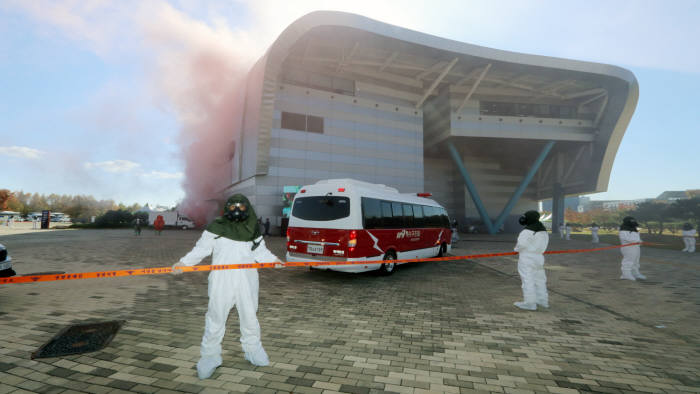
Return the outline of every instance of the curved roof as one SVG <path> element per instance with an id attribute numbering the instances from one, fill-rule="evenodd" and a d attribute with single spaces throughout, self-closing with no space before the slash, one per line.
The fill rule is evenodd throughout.
<path id="1" fill-rule="evenodd" d="M 580 193 L 606 191 L 613 161 L 622 138 L 636 106 L 638 95 L 638 84 L 634 74 L 623 68 L 611 65 L 513 52 L 489 48 L 439 37 L 392 25 L 354 14 L 331 11 L 316 11 L 303 16 L 294 22 L 285 29 L 251 71 L 262 94 L 259 118 L 260 124 L 256 173 L 267 173 L 267 155 L 260 153 L 269 152 L 269 130 L 271 122 L 273 107 L 274 87 L 283 64 L 297 44 L 312 31 L 325 28 L 351 29 L 402 42 L 442 52 L 448 57 L 463 56 L 495 64 L 524 66 L 530 70 L 540 70 L 544 73 L 553 71 L 561 75 L 561 71 L 575 74 L 582 80 L 597 79 L 598 83 L 611 82 L 610 97 L 606 96 L 601 108 L 599 127 L 595 137 L 596 153 L 592 158 L 599 166 L 597 173 L 585 189 L 575 191 Z M 589 90 L 560 97 L 585 97 Z M 600 89 L 590 89 L 590 95 L 600 93 Z"/>

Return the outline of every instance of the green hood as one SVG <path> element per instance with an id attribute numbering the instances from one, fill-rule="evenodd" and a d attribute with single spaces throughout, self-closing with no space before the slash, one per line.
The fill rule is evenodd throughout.
<path id="1" fill-rule="evenodd" d="M 260 228 L 257 222 L 257 217 L 253 208 L 248 199 L 243 194 L 234 194 L 228 199 L 223 212 L 227 212 L 229 206 L 235 203 L 244 203 L 247 207 L 248 216 L 246 220 L 241 222 L 235 222 L 223 217 L 216 218 L 205 230 L 217 235 L 217 238 L 222 237 L 237 241 L 252 241 L 261 236 Z"/>

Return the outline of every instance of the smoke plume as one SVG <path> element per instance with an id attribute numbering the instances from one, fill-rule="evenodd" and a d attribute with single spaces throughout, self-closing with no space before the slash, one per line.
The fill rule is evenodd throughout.
<path id="1" fill-rule="evenodd" d="M 186 195 L 178 209 L 201 225 L 215 216 L 224 196 L 220 193 L 231 181 L 232 144 L 239 131 L 244 82 L 246 73 L 258 51 L 251 49 L 245 34 L 236 34 L 223 25 L 213 28 L 199 21 L 193 20 L 165 3 L 142 13 L 150 17 L 140 21 L 149 47 L 156 51 L 157 61 L 154 71 L 158 82 L 158 91 L 163 93 L 168 103 L 174 108 L 182 126 L 178 140 L 185 165 L 185 177 L 182 185 Z"/>

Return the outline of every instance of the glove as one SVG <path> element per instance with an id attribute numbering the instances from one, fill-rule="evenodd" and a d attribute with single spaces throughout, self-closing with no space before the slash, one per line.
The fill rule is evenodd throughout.
<path id="1" fill-rule="evenodd" d="M 185 264 L 181 262 L 176 262 L 172 267 L 172 272 L 170 272 L 174 275 L 178 275 L 183 273 L 183 271 L 178 267 L 183 267 L 187 266 Z"/>

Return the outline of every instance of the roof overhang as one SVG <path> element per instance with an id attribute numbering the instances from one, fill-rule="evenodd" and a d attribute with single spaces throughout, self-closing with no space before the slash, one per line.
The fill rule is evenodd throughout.
<path id="1" fill-rule="evenodd" d="M 538 101 L 565 102 L 590 108 L 595 113 L 591 120 L 594 131 L 589 136 L 581 137 L 579 142 L 587 144 L 590 176 L 588 180 L 566 190 L 567 194 L 599 192 L 607 190 L 612 165 L 622 138 L 634 112 L 638 98 L 638 85 L 635 76 L 628 70 L 611 65 L 498 50 L 434 36 L 384 23 L 361 16 L 342 12 L 316 11 L 301 17 L 285 29 L 255 66 L 251 74 L 256 75 L 256 84 L 262 91 L 263 102 L 260 107 L 260 130 L 256 173 L 266 173 L 270 122 L 262 122 L 272 116 L 273 105 L 264 99 L 272 94 L 284 67 L 292 61 L 303 64 L 315 63 L 331 72 L 364 76 L 369 81 L 378 78 L 396 85 L 396 90 L 403 90 L 408 101 L 413 100 L 417 108 L 438 91 L 447 86 L 455 102 L 453 108 L 457 113 L 469 98 L 519 97 L 522 101 L 536 97 Z M 314 52 L 314 45 L 322 47 L 330 41 L 338 52 L 324 55 Z M 581 156 L 582 146 L 562 144 L 571 151 L 558 153 Z"/>

